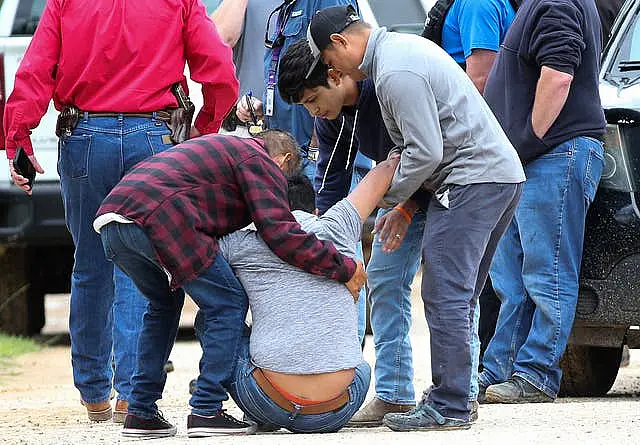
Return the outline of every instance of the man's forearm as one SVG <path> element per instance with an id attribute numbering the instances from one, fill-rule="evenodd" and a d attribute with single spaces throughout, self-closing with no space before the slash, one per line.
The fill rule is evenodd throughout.
<path id="1" fill-rule="evenodd" d="M 473 49 L 471 55 L 466 60 L 466 72 L 480 93 L 484 94 L 485 85 L 490 71 L 493 65 L 497 53 L 494 51 L 482 49 Z"/>
<path id="2" fill-rule="evenodd" d="M 217 9 L 211 14 L 211 18 L 215 24 L 218 31 L 223 41 L 233 48 L 239 40 L 242 33 L 244 19 L 247 6 L 248 0 L 223 0 Z"/>
<path id="3" fill-rule="evenodd" d="M 566 102 L 573 77 L 572 75 L 543 66 L 541 72 L 537 85 L 532 114 L 532 128 L 537 137 L 542 138 L 553 124 L 559 115 Z"/>
<path id="4" fill-rule="evenodd" d="M 384 196 L 389 187 L 399 161 L 398 159 L 390 159 L 377 164 L 376 167 L 369 171 L 367 174 L 357 186 L 349 195 L 347 199 L 352 203 L 358 212 L 363 223 L 376 207 L 378 203 Z"/>

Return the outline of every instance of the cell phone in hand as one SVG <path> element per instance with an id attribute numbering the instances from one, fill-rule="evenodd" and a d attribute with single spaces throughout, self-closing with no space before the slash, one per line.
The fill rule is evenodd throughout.
<path id="1" fill-rule="evenodd" d="M 28 179 L 28 184 L 30 188 L 33 188 L 33 182 L 35 178 L 36 174 L 35 168 L 29 159 L 28 156 L 22 147 L 18 147 L 13 162 L 14 168 L 18 174 Z"/>

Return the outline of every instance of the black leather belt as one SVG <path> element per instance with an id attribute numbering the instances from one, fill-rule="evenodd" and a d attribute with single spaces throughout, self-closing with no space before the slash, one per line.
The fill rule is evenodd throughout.
<path id="1" fill-rule="evenodd" d="M 104 112 L 87 112 L 88 117 L 111 117 L 116 118 L 120 116 L 132 118 L 154 118 L 154 112 L 144 113 L 126 113 Z M 171 113 L 166 110 L 162 110 L 155 112 L 155 118 L 162 121 L 170 121 L 171 117 Z M 84 112 L 80 110 L 80 115 L 84 115 Z"/>

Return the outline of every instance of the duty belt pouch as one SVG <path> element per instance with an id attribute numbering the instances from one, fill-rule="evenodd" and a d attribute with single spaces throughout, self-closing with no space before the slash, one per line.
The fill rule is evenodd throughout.
<path id="1" fill-rule="evenodd" d="M 195 111 L 195 107 L 188 96 L 186 94 L 180 83 L 176 83 L 172 85 L 171 90 L 177 100 L 179 108 L 170 110 L 171 112 L 171 116 L 170 120 L 167 124 L 171 132 L 170 136 L 173 143 L 179 144 L 185 141 L 189 138 L 193 116 Z"/>
<path id="2" fill-rule="evenodd" d="M 79 118 L 79 109 L 74 106 L 70 106 L 63 109 L 59 115 L 57 120 L 55 133 L 57 137 L 67 137 L 71 136 L 72 132 L 76 128 Z"/>

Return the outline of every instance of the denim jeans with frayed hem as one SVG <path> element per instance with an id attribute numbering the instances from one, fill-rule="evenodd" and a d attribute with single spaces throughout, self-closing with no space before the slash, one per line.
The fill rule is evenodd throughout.
<path id="1" fill-rule="evenodd" d="M 161 398 L 166 380 L 165 364 L 169 356 L 175 340 L 186 291 L 198 306 L 204 324 L 199 336 L 203 348 L 197 387 L 190 400 L 193 414 L 211 416 L 220 411 L 223 401 L 228 398 L 223 384 L 231 380 L 236 355 L 245 326 L 244 321 L 248 307 L 247 295 L 228 264 L 220 254 L 216 256 L 213 263 L 196 277 L 184 284 L 183 289 L 171 290 L 166 273 L 158 261 L 151 243 L 144 231 L 135 224 L 125 224 L 112 222 L 102 228 L 101 233 L 106 256 L 132 278 L 136 285 L 148 300 L 148 307 L 144 317 L 137 350 L 138 359 L 135 373 L 132 379 L 133 386 L 129 402 L 128 412 L 146 418 L 153 417 L 157 411 L 156 401 Z"/>
<path id="2" fill-rule="evenodd" d="M 419 210 L 414 216 L 406 234 L 399 248 L 389 254 L 382 251 L 383 245 L 375 234 L 371 251 L 371 256 L 367 269 L 370 307 L 370 316 L 376 357 L 375 364 L 375 386 L 376 396 L 386 402 L 400 404 L 415 404 L 415 393 L 413 383 L 413 369 L 412 350 L 409 334 L 411 319 L 411 285 L 420 264 L 420 254 L 425 222 L 425 211 Z M 376 222 L 391 209 L 380 209 L 376 218 Z"/>
<path id="3" fill-rule="evenodd" d="M 354 379 L 347 389 L 351 398 L 345 406 L 334 411 L 320 414 L 296 414 L 288 412 L 273 402 L 262 390 L 257 384 L 252 374 L 256 367 L 251 361 L 249 350 L 249 335 L 248 328 L 243 337 L 238 351 L 233 381 L 228 386 L 229 393 L 249 419 L 262 424 L 276 425 L 294 432 L 305 433 L 317 433 L 334 432 L 343 427 L 358 410 L 365 400 L 370 381 L 370 366 L 364 361 L 356 367 Z M 310 361 L 318 358 L 309 357 Z"/>
<path id="4" fill-rule="evenodd" d="M 594 197 L 604 164 L 602 143 L 592 138 L 578 137 L 559 145 L 549 152 L 526 165 L 525 170 L 527 178 L 520 203 L 511 224 L 500 243 L 491 268 L 491 276 L 495 290 L 502 302 L 495 333 L 484 355 L 483 363 L 484 369 L 480 376 L 480 383 L 485 386 L 506 381 L 513 375 L 518 375 L 551 397 L 556 397 L 559 390 L 561 375 L 559 361 L 565 349 L 573 323 L 578 295 L 578 284 L 583 244 L 586 213 Z"/>
<path id="5" fill-rule="evenodd" d="M 75 261 L 71 279 L 70 328 L 72 364 L 74 383 L 86 403 L 96 403 L 108 400 L 113 383 L 119 399 L 128 400 L 136 358 L 136 348 L 142 317 L 146 308 L 146 302 L 129 278 L 108 262 L 104 255 L 99 235 L 93 229 L 92 224 L 100 204 L 125 173 L 141 160 L 173 146 L 163 142 L 163 137 L 170 133 L 165 123 L 155 119 L 125 117 L 90 117 L 84 115 L 71 135 L 59 140 L 58 170 L 67 226 L 72 236 L 75 248 Z M 115 360 L 115 377 L 112 368 L 112 356 Z"/>

